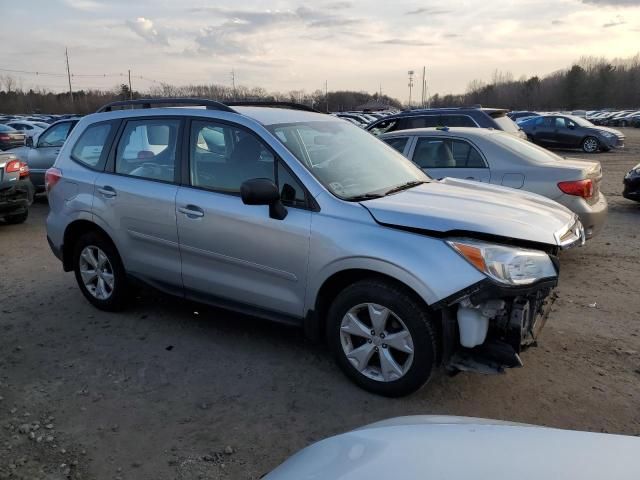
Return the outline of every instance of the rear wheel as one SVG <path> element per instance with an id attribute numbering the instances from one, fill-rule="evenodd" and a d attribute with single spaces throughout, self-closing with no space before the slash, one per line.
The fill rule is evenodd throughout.
<path id="1" fill-rule="evenodd" d="M 437 344 L 433 326 L 426 308 L 406 290 L 384 280 L 365 280 L 350 285 L 337 296 L 329 311 L 327 334 L 329 344 L 338 364 L 347 376 L 362 388 L 374 393 L 391 397 L 407 395 L 419 389 L 429 380 L 436 360 Z"/>
<path id="2" fill-rule="evenodd" d="M 125 271 L 115 246 L 107 238 L 96 232 L 90 232 L 80 237 L 75 245 L 73 260 L 76 279 L 83 294 L 93 305 L 102 310 L 111 311 L 117 311 L 122 309 L 126 306 L 127 296 L 127 280 Z"/>
<path id="3" fill-rule="evenodd" d="M 28 210 L 20 214 L 10 215 L 5 217 L 5 219 L 6 223 L 11 224 L 19 224 L 23 223 L 27 220 L 28 216 Z"/>
<path id="4" fill-rule="evenodd" d="M 595 137 L 589 136 L 582 141 L 581 147 L 582 149 L 585 153 L 593 153 L 597 152 L 600 146 L 599 142 Z"/>

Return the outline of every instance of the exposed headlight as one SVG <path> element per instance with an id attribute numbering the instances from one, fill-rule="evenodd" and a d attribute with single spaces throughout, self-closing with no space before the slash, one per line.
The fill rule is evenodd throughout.
<path id="1" fill-rule="evenodd" d="M 608 138 L 615 138 L 616 136 L 616 135 L 610 132 L 606 131 L 600 131 L 600 134 Z"/>
<path id="2" fill-rule="evenodd" d="M 501 283 L 509 285 L 527 285 L 541 279 L 558 276 L 554 265 L 549 256 L 545 252 L 489 243 L 468 239 L 451 239 L 446 242 L 476 268 L 491 278 Z"/>

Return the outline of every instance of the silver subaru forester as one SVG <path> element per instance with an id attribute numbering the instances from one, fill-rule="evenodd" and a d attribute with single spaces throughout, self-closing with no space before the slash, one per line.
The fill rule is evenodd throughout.
<path id="1" fill-rule="evenodd" d="M 521 366 L 520 351 L 534 341 L 546 317 L 550 293 L 557 282 L 559 250 L 584 243 L 584 230 L 574 213 L 542 196 L 460 179 L 433 180 L 387 144 L 343 120 L 294 105 L 227 105 L 207 100 L 159 99 L 117 102 L 81 119 L 46 176 L 50 207 L 47 224 L 49 244 L 66 271 L 74 271 L 81 292 L 97 308 L 112 311 L 125 307 L 132 280 L 143 282 L 169 294 L 303 327 L 310 337 L 325 336 L 342 370 L 361 387 L 381 395 L 398 396 L 413 392 L 426 383 L 437 365 L 452 370 L 499 372 L 508 367 Z"/>

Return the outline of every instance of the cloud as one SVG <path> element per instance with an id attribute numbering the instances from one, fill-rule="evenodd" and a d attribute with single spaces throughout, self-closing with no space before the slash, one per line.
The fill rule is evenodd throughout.
<path id="1" fill-rule="evenodd" d="M 601 6 L 614 6 L 629 7 L 640 6 L 640 0 L 582 0 L 582 3 Z"/>
<path id="2" fill-rule="evenodd" d="M 138 17 L 135 21 L 129 20 L 126 21 L 126 25 L 135 33 L 149 42 L 155 44 L 168 46 L 169 44 L 167 36 L 155 27 L 152 20 L 142 17 Z"/>
<path id="3" fill-rule="evenodd" d="M 405 12 L 405 15 L 418 15 L 422 14 L 439 15 L 443 14 L 450 13 L 450 10 L 434 8 L 422 7 L 424 8 L 420 8 L 413 10 Z"/>
<path id="4" fill-rule="evenodd" d="M 330 3 L 326 5 L 325 6 L 326 9 L 331 9 L 335 10 L 346 9 L 350 8 L 354 5 L 351 2 L 347 1 L 335 1 L 337 2 Z"/>
<path id="5" fill-rule="evenodd" d="M 91 11 L 102 9 L 104 5 L 96 1 L 92 0 L 64 0 L 65 4 L 70 7 L 78 10 Z"/>
<path id="6" fill-rule="evenodd" d="M 461 35 L 453 33 L 447 33 L 442 36 L 445 38 L 457 38 L 461 36 Z"/>
<path id="7" fill-rule="evenodd" d="M 395 38 L 390 39 L 382 40 L 375 43 L 389 45 L 415 46 L 432 46 L 436 44 L 417 40 L 403 39 Z"/>
<path id="8" fill-rule="evenodd" d="M 550 22 L 552 23 L 550 24 L 555 25 L 563 25 L 565 22 L 561 20 L 554 20 Z"/>
<path id="9" fill-rule="evenodd" d="M 614 27 L 628 23 L 619 15 L 616 18 L 602 25 L 604 29 L 605 28 L 609 28 Z"/>

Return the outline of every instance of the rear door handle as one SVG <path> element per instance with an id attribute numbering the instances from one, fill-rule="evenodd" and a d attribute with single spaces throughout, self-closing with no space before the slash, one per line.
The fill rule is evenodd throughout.
<path id="1" fill-rule="evenodd" d="M 201 208 L 194 205 L 186 205 L 188 206 L 178 208 L 178 212 L 184 214 L 189 218 L 199 218 L 204 216 L 204 212 Z"/>
<path id="2" fill-rule="evenodd" d="M 107 198 L 111 198 L 116 197 L 117 193 L 113 187 L 109 186 L 103 186 L 105 187 L 98 188 L 98 192 L 102 195 Z"/>

